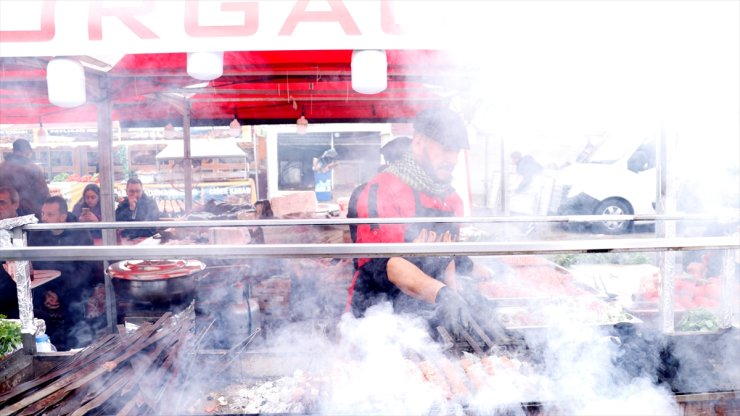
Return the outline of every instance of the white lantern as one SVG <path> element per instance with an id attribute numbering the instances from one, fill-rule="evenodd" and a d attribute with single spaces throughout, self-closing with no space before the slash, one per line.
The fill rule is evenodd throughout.
<path id="1" fill-rule="evenodd" d="M 39 127 L 37 131 L 37 138 L 40 143 L 46 143 L 48 134 L 46 130 L 40 122 Z"/>
<path id="2" fill-rule="evenodd" d="M 86 102 L 86 86 L 84 68 L 78 61 L 66 58 L 55 58 L 50 61 L 47 66 L 47 80 L 48 96 L 50 103 L 59 107 L 70 108 L 80 106 Z"/>
<path id="3" fill-rule="evenodd" d="M 204 81 L 209 81 L 220 77 L 223 73 L 223 52 L 192 52 L 187 54 L 187 73 L 193 78 Z"/>
<path id="4" fill-rule="evenodd" d="M 304 115 L 300 115 L 302 116 L 298 119 L 296 123 L 297 127 L 297 133 L 302 135 L 307 133 L 308 126 L 308 122 Z"/>
<path id="5" fill-rule="evenodd" d="M 352 89 L 357 92 L 363 94 L 375 94 L 384 91 L 387 87 L 387 58 L 385 50 L 356 50 L 352 52 L 351 71 L 351 77 Z"/>
<path id="6" fill-rule="evenodd" d="M 237 138 L 241 136 L 241 126 L 239 122 L 236 117 L 231 121 L 231 122 L 229 126 L 229 135 L 232 137 Z"/>
<path id="7" fill-rule="evenodd" d="M 165 126 L 164 131 L 164 138 L 167 139 L 171 139 L 175 137 L 175 131 L 173 126 L 170 122 Z"/>

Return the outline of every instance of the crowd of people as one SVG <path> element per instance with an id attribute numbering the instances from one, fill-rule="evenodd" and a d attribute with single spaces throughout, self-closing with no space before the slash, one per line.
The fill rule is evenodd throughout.
<path id="1" fill-rule="evenodd" d="M 58 272 L 60 276 L 32 289 L 34 316 L 45 320 L 47 333 L 58 351 L 85 346 L 92 342 L 105 326 L 105 299 L 103 262 L 97 261 L 34 261 L 32 263 L 32 270 L 52 270 Z M 0 165 L 0 220 L 34 214 L 40 222 L 48 224 L 84 222 L 98 222 L 102 220 L 100 187 L 93 183 L 85 185 L 81 196 L 70 211 L 66 200 L 60 195 L 51 195 L 43 172 L 32 160 L 33 151 L 30 143 L 22 138 L 13 142 L 13 150 Z M 121 200 L 115 212 L 115 220 L 123 222 L 142 221 L 157 221 L 160 217 L 156 202 L 144 192 L 142 182 L 137 178 L 129 178 L 126 187 L 126 197 Z M 61 229 L 28 232 L 28 246 L 90 246 L 103 235 L 100 230 Z M 8 318 L 19 318 L 17 290 L 13 277 L 14 271 L 7 262 L 0 260 L 0 313 Z M 151 236 L 157 232 L 157 228 L 126 228 L 119 231 L 120 239 L 137 239 Z"/>

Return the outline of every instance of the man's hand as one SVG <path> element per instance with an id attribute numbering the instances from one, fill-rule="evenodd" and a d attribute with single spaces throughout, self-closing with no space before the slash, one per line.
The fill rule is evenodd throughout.
<path id="1" fill-rule="evenodd" d="M 136 210 L 137 200 L 136 198 L 130 198 L 129 196 L 129 209 L 132 211 Z"/>
<path id="2" fill-rule="evenodd" d="M 437 308 L 437 315 L 444 327 L 453 335 L 459 339 L 463 338 L 463 334 L 469 332 L 470 326 L 473 319 L 468 306 L 464 299 L 452 289 L 447 286 L 443 286 L 438 292 L 435 301 Z"/>

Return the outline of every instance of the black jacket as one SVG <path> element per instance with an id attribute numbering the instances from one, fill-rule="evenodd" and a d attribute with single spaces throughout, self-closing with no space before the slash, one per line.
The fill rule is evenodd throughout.
<path id="1" fill-rule="evenodd" d="M 49 197 L 49 190 L 42 170 L 28 159 L 17 154 L 11 153 L 6 156 L 4 162 L 0 164 L 0 185 L 10 186 L 18 192 L 20 200 L 19 207 L 17 213 L 19 216 L 31 214 L 35 214 L 39 219 L 41 207 L 45 199 Z"/>
<path id="2" fill-rule="evenodd" d="M 34 315 L 46 321 L 47 333 L 56 347 L 63 350 L 76 346 L 79 342 L 76 335 L 79 328 L 84 328 L 84 320 L 86 308 L 86 301 L 93 288 L 95 277 L 94 272 L 97 262 L 87 261 L 32 261 L 34 270 L 57 270 L 62 273 L 59 277 L 33 290 Z M 93 240 L 88 230 L 64 230 L 61 234 L 55 235 L 50 231 L 29 231 L 28 236 L 28 246 L 72 246 L 93 245 Z M 52 292 L 57 295 L 59 302 L 59 308 L 50 308 L 45 301 L 47 292 Z M 76 218 L 72 213 L 68 213 L 67 222 L 76 222 Z"/>
<path id="3" fill-rule="evenodd" d="M 156 221 L 160 219 L 160 213 L 155 200 L 144 193 L 141 198 L 137 203 L 135 211 L 130 209 L 128 198 L 124 199 L 118 206 L 115 212 L 116 221 L 122 222 L 139 221 Z M 157 228 L 141 228 L 139 229 L 125 229 L 121 231 L 121 236 L 127 238 L 132 239 L 142 237 L 147 237 L 151 236 L 157 232 Z"/>
<path id="4" fill-rule="evenodd" d="M 58 270 L 63 274 L 56 280 L 62 280 L 64 289 L 75 291 L 79 290 L 83 286 L 88 286 L 91 281 L 94 262 L 88 261 L 33 261 L 33 268 L 39 270 Z M 28 246 L 91 246 L 94 244 L 89 230 L 64 230 L 61 234 L 55 235 L 50 231 L 34 231 L 28 233 Z M 69 213 L 67 222 L 77 222 L 76 218 L 73 214 Z"/>
<path id="5" fill-rule="evenodd" d="M 15 319 L 19 319 L 19 313 L 17 292 L 17 288 L 15 282 L 5 270 L 3 266 L 5 262 L 0 260 L 0 314 L 4 314 L 6 318 Z"/>

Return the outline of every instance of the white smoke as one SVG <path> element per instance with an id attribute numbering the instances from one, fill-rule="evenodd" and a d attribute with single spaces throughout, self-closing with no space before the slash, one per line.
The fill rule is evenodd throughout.
<path id="1" fill-rule="evenodd" d="M 417 317 L 395 315 L 389 302 L 368 309 L 365 319 L 356 319 L 348 314 L 343 316 L 339 326 L 340 333 L 339 356 L 351 359 L 354 365 L 348 368 L 335 369 L 334 375 L 341 383 L 333 383 L 327 399 L 322 405 L 322 412 L 336 414 L 429 414 L 434 409 L 446 408 L 450 405 L 445 403 L 443 394 L 433 384 L 425 382 L 420 372 L 414 372 L 408 357 L 410 353 L 422 357 L 441 357 L 441 351 L 423 327 L 427 325 Z"/>
<path id="2" fill-rule="evenodd" d="M 656 385 L 651 374 L 629 374 L 618 362 L 623 353 L 618 339 L 611 337 L 606 329 L 576 322 L 549 329 L 528 332 L 526 341 L 534 355 L 533 359 L 516 351 L 501 351 L 487 356 L 495 370 L 485 372 L 479 357 L 464 353 L 465 357 L 480 371 L 484 378 L 482 386 L 474 386 L 471 376 L 462 376 L 471 394 L 446 396 L 444 391 L 425 378 L 417 365 L 425 360 L 439 368 L 447 358 L 462 372 L 461 360 L 443 349 L 430 336 L 426 322 L 417 317 L 394 314 L 390 303 L 384 303 L 370 308 L 364 318 L 358 319 L 346 313 L 338 324 L 338 340 L 329 340 L 293 325 L 275 334 L 270 346 L 271 351 L 299 350 L 313 358 L 311 368 L 324 379 L 318 410 L 324 414 L 370 414 L 374 415 L 492 413 L 525 414 L 522 403 L 539 403 L 545 412 L 573 415 L 677 415 L 678 408 L 671 392 L 663 386 Z"/>
<path id="3" fill-rule="evenodd" d="M 544 402 L 545 408 L 553 407 L 562 413 L 577 415 L 607 415 L 611 414 L 630 415 L 671 415 L 677 413 L 677 406 L 670 391 L 663 387 L 654 385 L 653 380 L 649 375 L 632 377 L 615 363 L 620 355 L 619 340 L 610 336 L 598 327 L 575 324 L 549 329 L 542 341 L 544 364 L 543 373 L 551 384 L 552 391 L 557 393 L 552 402 Z"/>

